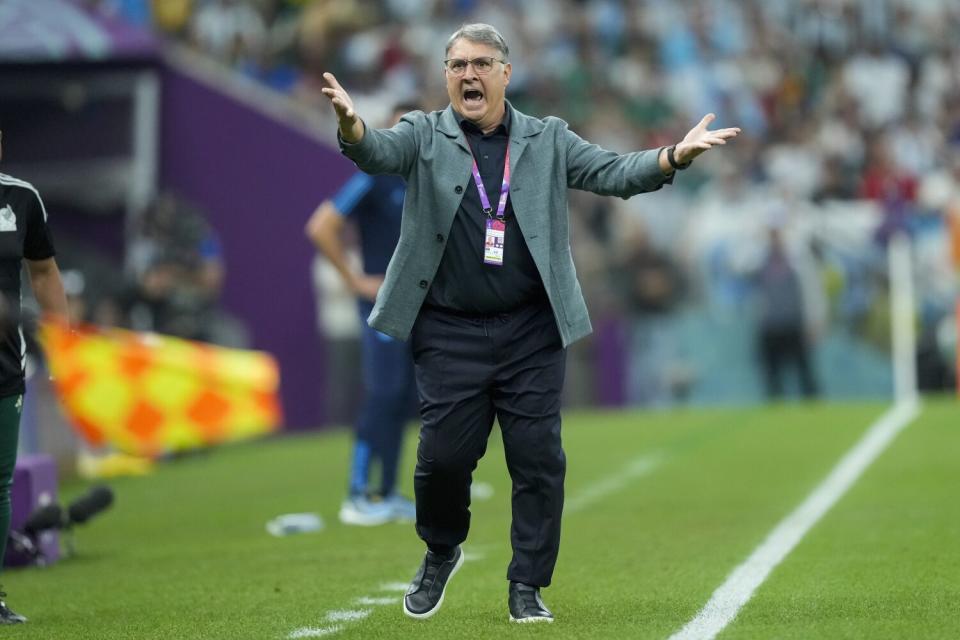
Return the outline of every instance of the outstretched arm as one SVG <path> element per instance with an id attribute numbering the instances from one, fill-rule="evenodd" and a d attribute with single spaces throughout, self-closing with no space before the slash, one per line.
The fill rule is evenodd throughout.
<path id="1" fill-rule="evenodd" d="M 640 193 L 654 191 L 672 179 L 674 168 L 669 161 L 668 148 L 658 150 L 654 149 L 624 154 L 618 154 L 587 142 L 568 129 L 565 133 L 568 182 L 569 187 L 593 192 L 602 195 L 612 195 L 627 198 Z M 711 131 L 706 129 L 716 116 L 708 114 L 674 148 L 674 162 L 681 168 L 694 158 L 713 146 L 722 144 L 739 133 L 739 127 Z"/>
<path id="2" fill-rule="evenodd" d="M 737 127 L 728 128 L 710 131 L 706 128 L 716 119 L 715 114 L 709 113 L 692 129 L 687 133 L 683 140 L 674 146 L 674 159 L 677 164 L 682 166 L 687 164 L 702 153 L 716 145 L 724 145 L 728 139 L 736 137 L 741 129 Z M 667 149 L 663 149 L 660 153 L 658 160 L 661 170 L 666 174 L 672 173 L 674 169 L 669 162 Z"/>
<path id="3" fill-rule="evenodd" d="M 325 73 L 324 77 L 331 86 L 323 88 L 323 92 L 331 101 L 338 119 L 340 143 L 341 151 L 363 171 L 370 174 L 389 174 L 407 177 L 417 153 L 412 114 L 403 117 L 394 127 L 387 129 L 368 128 L 356 112 L 351 98 L 331 73 Z"/>

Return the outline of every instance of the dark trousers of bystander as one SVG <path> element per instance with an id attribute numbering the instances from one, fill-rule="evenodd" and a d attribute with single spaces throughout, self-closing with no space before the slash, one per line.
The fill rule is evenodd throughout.
<path id="1" fill-rule="evenodd" d="M 22 408 L 22 395 L 18 394 L 0 398 L 0 566 L 2 566 L 11 519 L 11 490 L 17 455 L 20 419 Z"/>
<path id="2" fill-rule="evenodd" d="M 350 480 L 350 494 L 362 494 L 367 492 L 372 460 L 380 463 L 380 486 L 373 492 L 385 497 L 396 491 L 398 468 L 405 426 L 412 418 L 414 390 L 413 368 L 409 344 L 387 336 L 369 327 L 366 321 L 372 307 L 370 303 L 363 302 L 359 305 L 361 321 L 361 349 L 364 398 L 356 424 L 356 442 Z"/>
<path id="3" fill-rule="evenodd" d="M 796 369 L 800 390 L 805 398 L 815 398 L 819 392 L 817 381 L 812 369 L 808 345 L 802 328 L 762 328 L 759 338 L 760 359 L 763 370 L 765 389 L 768 399 L 780 399 L 784 393 L 783 375 L 786 369 L 791 366 Z"/>
<path id="4" fill-rule="evenodd" d="M 460 315 L 437 309 L 422 308 L 411 335 L 422 422 L 414 484 L 417 510 L 417 533 L 433 549 L 449 548 L 466 540 L 470 522 L 470 488 L 474 469 L 485 451 L 495 417 L 500 424 L 507 466 L 513 483 L 511 541 L 514 554 L 507 573 L 507 579 L 545 588 L 550 584 L 559 549 L 566 458 L 561 443 L 560 408 L 566 357 L 550 306 L 544 302 L 528 306 L 513 312 L 481 317 Z"/>

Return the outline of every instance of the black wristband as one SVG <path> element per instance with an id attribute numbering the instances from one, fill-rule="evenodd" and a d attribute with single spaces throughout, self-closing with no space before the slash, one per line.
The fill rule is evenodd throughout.
<path id="1" fill-rule="evenodd" d="M 676 145 L 672 145 L 667 148 L 667 157 L 669 165 L 675 170 L 683 170 L 689 167 L 692 161 L 689 161 L 683 164 L 678 164 L 675 158 L 674 153 Z"/>

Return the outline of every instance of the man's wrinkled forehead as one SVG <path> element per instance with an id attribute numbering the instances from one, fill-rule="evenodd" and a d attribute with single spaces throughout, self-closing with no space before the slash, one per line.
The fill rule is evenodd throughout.
<path id="1" fill-rule="evenodd" d="M 447 58 L 471 58 L 479 56 L 487 56 L 497 58 L 501 57 L 499 50 L 485 43 L 475 42 L 465 38 L 458 38 L 451 46 L 447 54 Z"/>

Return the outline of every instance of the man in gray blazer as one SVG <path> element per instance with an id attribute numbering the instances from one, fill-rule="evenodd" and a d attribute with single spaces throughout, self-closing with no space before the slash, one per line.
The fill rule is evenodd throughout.
<path id="1" fill-rule="evenodd" d="M 739 128 L 709 131 L 710 113 L 675 146 L 620 155 L 586 142 L 555 117 L 539 119 L 518 112 L 504 98 L 512 73 L 508 46 L 496 28 L 473 23 L 458 29 L 447 42 L 443 64 L 450 104 L 443 112 L 411 112 L 390 130 L 367 129 L 347 93 L 332 74 L 324 74 L 330 86 L 324 89 L 337 114 L 341 149 L 362 171 L 402 175 L 407 183 L 400 237 L 368 323 L 380 332 L 412 342 L 422 422 L 415 478 L 417 532 L 429 548 L 404 600 L 404 613 L 415 618 L 430 618 L 441 606 L 447 583 L 464 561 L 460 546 L 468 534 L 471 477 L 497 418 L 513 484 L 511 541 L 514 555 L 507 571 L 509 619 L 519 622 L 554 621 L 538 590 L 550 584 L 559 548 L 565 466 L 560 433 L 560 405 L 567 346 L 592 330 L 571 255 L 568 224 L 567 188 L 626 198 L 660 188 L 701 153 L 737 135 Z"/>

